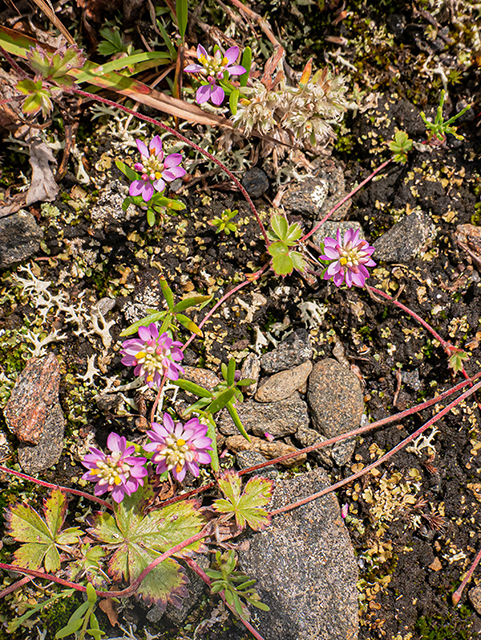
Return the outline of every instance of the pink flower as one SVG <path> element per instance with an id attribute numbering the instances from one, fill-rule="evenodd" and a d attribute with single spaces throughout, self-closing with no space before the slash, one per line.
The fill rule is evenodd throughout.
<path id="1" fill-rule="evenodd" d="M 199 474 L 199 464 L 210 464 L 211 458 L 208 451 L 212 449 L 212 439 L 205 436 L 209 427 L 200 423 L 198 418 L 192 418 L 183 425 L 179 422 L 175 423 L 169 414 L 165 413 L 163 419 L 163 425 L 152 423 L 153 430 L 146 432 L 152 442 L 147 444 L 142 448 L 155 453 L 150 460 L 157 465 L 156 472 L 160 474 L 171 470 L 173 475 L 179 482 L 183 480 L 188 469 L 196 478 Z"/>
<path id="2" fill-rule="evenodd" d="M 89 471 L 82 476 L 83 479 L 96 482 L 94 493 L 98 496 L 108 491 L 112 493 L 112 497 L 115 502 L 120 503 L 125 495 L 129 496 L 137 490 L 139 486 L 143 484 L 143 479 L 148 473 L 144 466 L 147 461 L 145 457 L 131 455 L 136 451 L 134 446 L 126 447 L 126 438 L 118 436 L 115 432 L 108 436 L 107 444 L 112 454 L 107 455 L 101 451 L 92 447 L 91 452 L 83 458 L 82 463 Z"/>
<path id="3" fill-rule="evenodd" d="M 216 50 L 213 56 L 208 55 L 205 49 L 200 45 L 198 45 L 197 52 L 197 58 L 201 64 L 195 64 L 189 65 L 183 70 L 188 73 L 198 73 L 205 77 L 208 82 L 197 89 L 196 99 L 199 105 L 211 99 L 213 104 L 219 106 L 223 102 L 225 95 L 224 90 L 215 81 L 223 79 L 225 71 L 230 75 L 241 75 L 247 71 L 243 66 L 232 64 L 237 60 L 239 53 L 239 48 L 236 46 L 229 48 L 223 57 L 219 49 Z"/>
<path id="4" fill-rule="evenodd" d="M 159 387 L 164 375 L 171 380 L 177 380 L 179 376 L 184 371 L 179 362 L 183 359 L 184 355 L 180 348 L 183 344 L 177 341 L 173 341 L 166 332 L 159 336 L 157 326 L 153 323 L 146 327 L 140 327 L 138 331 L 139 338 L 130 339 L 124 342 L 121 352 L 124 356 L 122 363 L 127 366 L 135 366 L 134 373 L 139 376 L 145 376 L 145 382 L 150 387 L 155 386 Z"/>
<path id="5" fill-rule="evenodd" d="M 349 504 L 346 503 L 342 506 L 341 511 L 341 515 L 344 520 L 347 516 L 349 511 Z"/>
<path id="6" fill-rule="evenodd" d="M 328 279 L 333 278 L 334 284 L 339 287 L 344 281 L 349 288 L 353 285 L 363 287 L 369 275 L 367 268 L 377 264 L 370 258 L 375 249 L 369 245 L 367 241 L 359 239 L 359 230 L 349 229 L 345 232 L 343 239 L 341 239 L 341 231 L 337 230 L 337 239 L 327 237 L 324 241 L 324 251 L 325 255 L 321 255 L 319 259 L 331 261 L 324 275 L 324 279 Z"/>
<path id="7" fill-rule="evenodd" d="M 158 134 L 150 141 L 149 148 L 140 140 L 136 140 L 137 146 L 142 158 L 142 162 L 134 164 L 134 169 L 141 174 L 141 179 L 133 181 L 130 186 L 129 193 L 132 196 L 142 195 L 143 200 L 147 202 L 152 198 L 154 191 L 162 192 L 165 188 L 165 181 L 170 182 L 185 175 L 186 171 L 181 167 L 177 166 L 182 162 L 182 155 L 178 153 L 168 155 L 164 161 L 164 156 L 162 148 L 162 142 Z"/>

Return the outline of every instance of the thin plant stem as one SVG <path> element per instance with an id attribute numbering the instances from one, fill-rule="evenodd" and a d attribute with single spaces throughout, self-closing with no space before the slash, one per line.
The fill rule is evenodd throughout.
<path id="1" fill-rule="evenodd" d="M 72 88 L 71 91 L 76 94 L 113 107 L 121 110 L 140 119 L 155 125 L 167 131 L 190 146 L 198 151 L 220 167 L 236 185 L 243 195 L 255 217 L 263 235 L 267 247 L 270 243 L 266 230 L 260 218 L 260 216 L 253 202 L 248 193 L 236 176 L 221 162 L 211 154 L 175 130 L 156 119 L 143 115 L 118 103 L 97 95 L 86 92 L 76 88 Z"/>
<path id="2" fill-rule="evenodd" d="M 30 576 L 25 576 L 0 592 L 0 599 L 4 598 L 11 593 L 27 584 L 34 579 Z"/>
<path id="3" fill-rule="evenodd" d="M 180 552 L 186 547 L 206 537 L 212 533 L 212 524 L 207 524 L 201 531 L 171 548 L 159 556 L 147 566 L 135 580 L 126 588 L 120 591 L 96 591 L 96 595 L 103 598 L 126 597 L 133 595 L 147 575 L 157 566 L 162 562 L 173 555 Z M 10 564 L 0 563 L 0 569 L 26 574 L 26 575 L 48 580 L 78 590 L 76 591 L 86 592 L 86 586 L 79 584 L 70 582 L 54 575 Z"/>
<path id="4" fill-rule="evenodd" d="M 328 212 L 322 220 L 318 222 L 314 228 L 300 239 L 299 242 L 300 243 L 304 242 L 312 235 L 327 221 L 330 216 L 346 202 L 369 182 L 378 173 L 392 162 L 394 158 L 390 158 L 384 162 L 376 169 L 354 189 L 348 194 L 337 204 Z"/>
<path id="5" fill-rule="evenodd" d="M 222 599 L 224 603 L 229 609 L 244 625 L 257 640 L 265 640 L 248 621 L 243 619 L 244 618 L 239 617 L 234 607 L 228 604 L 226 600 L 223 592 L 218 593 Z M 192 570 L 209 586 L 211 585 L 211 581 L 209 577 L 201 567 L 192 558 L 186 557 L 185 561 Z"/>
<path id="6" fill-rule="evenodd" d="M 458 604 L 463 592 L 464 588 L 471 578 L 474 571 L 481 560 L 481 549 L 480 549 L 475 559 L 463 580 L 457 590 L 453 593 L 452 597 L 452 601 L 455 606 Z"/>
<path id="7" fill-rule="evenodd" d="M 338 482 L 323 490 L 304 499 L 270 512 L 271 516 L 280 514 L 301 506 L 336 490 L 358 478 L 364 475 L 373 469 L 381 465 L 408 444 L 418 437 L 427 429 L 458 405 L 462 401 L 469 397 L 481 387 L 481 382 L 479 382 L 462 394 L 413 433 L 402 441 L 387 453 L 376 461 L 367 466 L 358 472 L 345 479 Z"/>
<path id="8" fill-rule="evenodd" d="M 156 410 L 160 400 L 167 377 L 165 373 L 162 378 L 156 398 L 153 406 L 151 412 L 151 418 L 150 422 L 153 423 L 155 420 L 155 416 Z"/>
<path id="9" fill-rule="evenodd" d="M 30 77 L 18 64 L 12 57 L 4 48 L 0 46 L 0 52 L 6 59 L 12 67 L 21 77 L 29 79 Z"/>
<path id="10" fill-rule="evenodd" d="M 472 384 L 477 378 L 481 377 L 481 371 L 469 379 L 461 382 L 437 396 L 420 404 L 393 415 L 351 431 L 323 441 L 305 448 L 245 469 L 238 471 L 239 476 L 252 473 L 256 471 L 279 463 L 302 454 L 311 452 L 375 429 L 390 423 L 396 422 L 440 402 L 469 384 Z M 209 490 L 217 484 L 213 481 L 203 486 L 160 503 L 161 507 L 167 506 L 171 504 L 191 497 Z"/>
<path id="11" fill-rule="evenodd" d="M 96 502 L 107 508 L 112 510 L 113 506 L 108 502 L 96 496 L 91 495 L 85 492 L 75 489 L 58 485 L 37 479 L 26 474 L 15 471 L 7 467 L 0 466 L 0 472 L 6 473 L 25 480 L 32 482 L 41 486 L 53 489 L 58 489 L 63 493 L 69 493 L 83 497 L 88 500 Z"/>
<path id="12" fill-rule="evenodd" d="M 207 314 L 198 325 L 199 329 L 201 329 L 209 319 L 222 304 L 230 297 L 242 288 L 247 285 L 259 279 L 261 276 L 267 269 L 271 265 L 268 262 L 262 269 L 248 277 L 241 283 L 229 291 L 220 298 L 214 306 Z M 189 345 L 195 338 L 196 334 L 192 333 L 187 342 L 183 345 L 182 350 L 185 350 Z"/>

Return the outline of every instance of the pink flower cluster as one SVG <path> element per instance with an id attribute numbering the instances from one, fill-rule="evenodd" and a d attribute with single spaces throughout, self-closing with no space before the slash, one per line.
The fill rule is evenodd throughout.
<path id="1" fill-rule="evenodd" d="M 184 355 L 181 349 L 182 343 L 174 340 L 165 332 L 160 336 L 156 325 L 152 323 L 147 327 L 140 327 L 138 331 L 139 338 L 130 339 L 124 342 L 121 352 L 124 356 L 122 363 L 127 366 L 135 366 L 134 375 L 144 376 L 145 382 L 149 387 L 160 386 L 164 374 L 169 380 L 177 380 L 180 373 L 185 372 L 179 362 L 183 359 Z"/>
<path id="2" fill-rule="evenodd" d="M 332 278 L 336 286 L 341 286 L 343 282 L 350 288 L 353 284 L 359 287 L 363 287 L 369 275 L 367 268 L 376 265 L 371 256 L 375 248 L 369 245 L 368 242 L 359 238 L 359 230 L 348 229 L 342 239 L 340 230 L 337 231 L 336 239 L 328 237 L 324 239 L 324 255 L 319 256 L 321 260 L 327 260 L 331 262 L 324 275 L 324 279 L 328 279 Z"/>
<path id="3" fill-rule="evenodd" d="M 211 99 L 212 103 L 218 106 L 222 104 L 225 96 L 224 90 L 216 82 L 223 79 L 225 71 L 230 75 L 241 75 L 247 71 L 243 66 L 234 64 L 239 56 L 239 48 L 236 46 L 230 47 L 223 56 L 219 49 L 216 50 L 213 56 L 210 56 L 202 46 L 198 44 L 197 53 L 197 58 L 201 64 L 194 64 L 186 66 L 184 71 L 188 73 L 197 73 L 207 80 L 209 84 L 204 84 L 197 90 L 196 97 L 197 104 L 202 104 Z"/>
<path id="4" fill-rule="evenodd" d="M 150 141 L 149 148 L 140 140 L 136 140 L 137 147 L 141 155 L 142 162 L 134 164 L 134 169 L 141 174 L 141 179 L 132 181 L 128 192 L 132 196 L 142 195 L 143 201 L 148 202 L 152 197 L 155 191 L 162 192 L 166 187 L 165 181 L 170 182 L 185 175 L 186 171 L 179 166 L 182 160 L 182 155 L 178 153 L 171 154 L 164 159 L 164 155 L 162 147 L 162 142 L 158 134 Z"/>

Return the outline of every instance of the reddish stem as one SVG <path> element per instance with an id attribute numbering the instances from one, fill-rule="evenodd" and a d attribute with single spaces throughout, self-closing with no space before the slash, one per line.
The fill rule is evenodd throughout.
<path id="1" fill-rule="evenodd" d="M 243 619 L 239 617 L 234 607 L 228 604 L 226 600 L 223 592 L 218 593 L 221 597 L 224 603 L 237 618 L 239 618 L 244 625 L 251 633 L 257 640 L 265 640 L 248 621 Z M 192 570 L 209 586 L 211 585 L 211 581 L 203 569 L 191 558 L 186 557 L 185 561 Z"/>
<path id="2" fill-rule="evenodd" d="M 167 378 L 167 374 L 164 374 L 153 406 L 151 412 L 151 418 L 150 422 L 153 423 L 155 418 L 155 414 L 162 392 L 164 386 Z"/>
<path id="3" fill-rule="evenodd" d="M 452 595 L 452 601 L 455 606 L 458 604 L 463 592 L 464 588 L 470 579 L 475 569 L 481 560 L 481 548 L 472 565 L 468 571 L 460 586 L 458 588 Z"/>
<path id="4" fill-rule="evenodd" d="M 246 190 L 241 183 L 231 171 L 221 162 L 211 154 L 187 138 L 168 126 L 156 119 L 143 115 L 116 102 L 107 99 L 81 90 L 73 87 L 71 91 L 77 94 L 119 109 L 134 116 L 139 119 L 155 125 L 167 131 L 190 146 L 198 151 L 217 165 L 227 174 L 244 196 L 259 225 L 266 244 L 268 247 L 270 243 L 266 230 L 261 220 L 258 212 L 252 200 Z"/>
<path id="5" fill-rule="evenodd" d="M 32 577 L 30 576 L 24 576 L 24 577 L 14 583 L 0 592 L 0 600 L 14 591 L 20 588 L 32 581 Z"/>
<path id="6" fill-rule="evenodd" d="M 479 382 L 462 394 L 446 407 L 429 420 L 412 434 L 403 440 L 386 454 L 360 471 L 343 480 L 336 483 L 319 492 L 299 501 L 270 512 L 270 515 L 277 515 L 303 505 L 334 491 L 362 476 L 371 470 L 379 466 L 415 439 L 436 422 L 454 408 L 461 402 L 481 388 L 481 382 Z"/>
<path id="7" fill-rule="evenodd" d="M 354 189 L 348 194 L 326 214 L 324 218 L 319 222 L 316 225 L 311 231 L 302 237 L 299 241 L 299 243 L 304 242 L 319 229 L 324 222 L 338 209 L 347 201 L 368 183 L 379 172 L 393 161 L 393 157 L 384 162 L 376 169 L 364 180 Z"/>
<path id="8" fill-rule="evenodd" d="M 122 597 L 127 597 L 134 594 L 146 576 L 157 566 L 162 562 L 191 544 L 208 536 L 212 531 L 212 525 L 208 524 L 199 533 L 176 545 L 165 552 L 158 557 L 146 567 L 136 579 L 126 588 L 120 591 L 96 591 L 97 596 L 105 598 Z M 8 571 L 12 571 L 47 580 L 72 588 L 82 592 L 86 592 L 86 587 L 82 585 L 65 580 L 54 575 L 9 564 L 0 563 L 0 568 Z"/>
<path id="9" fill-rule="evenodd" d="M 0 471 L 31 482 L 38 484 L 38 485 L 53 489 L 58 489 L 64 493 L 69 493 L 83 497 L 89 500 L 94 501 L 109 509 L 113 510 L 113 506 L 105 500 L 76 489 L 65 487 L 59 485 L 46 482 L 32 477 L 26 474 L 15 471 L 6 467 L 0 466 Z"/>

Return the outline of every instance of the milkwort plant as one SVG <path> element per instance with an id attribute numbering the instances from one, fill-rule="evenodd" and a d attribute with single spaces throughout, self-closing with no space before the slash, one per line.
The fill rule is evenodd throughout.
<path id="1" fill-rule="evenodd" d="M 179 605 L 186 594 L 186 574 L 177 559 L 184 558 L 191 568 L 196 565 L 191 556 L 206 550 L 203 540 L 211 539 L 216 524 L 205 520 L 199 499 L 184 498 L 152 508 L 159 483 L 170 475 L 174 483 L 184 482 L 187 472 L 198 478 L 202 464 L 220 472 L 215 443 L 215 413 L 226 407 L 240 432 L 248 438 L 236 412 L 236 403 L 242 401 L 241 388 L 252 380 L 239 380 L 234 360 L 222 365 L 223 381 L 211 392 L 182 378 L 183 351 L 194 336 L 202 336 L 202 325 L 229 296 L 260 277 L 270 267 L 277 276 L 312 272 L 333 280 L 334 286 L 363 287 L 390 300 L 434 333 L 427 323 L 396 301 L 366 284 L 374 249 L 352 229 L 325 240 L 315 259 L 306 251 L 306 241 L 337 208 L 392 161 L 405 162 L 413 144 L 402 131 L 389 146 L 394 154 L 342 201 L 311 231 L 303 236 L 300 225 L 290 222 L 281 214 L 275 213 L 266 232 L 249 197 L 232 174 L 224 168 L 247 197 L 265 240 L 271 261 L 218 301 L 198 326 L 184 312 L 190 308 L 209 304 L 211 296 L 197 296 L 174 303 L 173 295 L 165 280 L 160 282 L 168 309 L 154 311 L 124 332 L 125 336 L 138 332 L 138 337 L 126 340 L 122 346 L 123 364 L 131 367 L 147 386 L 158 390 L 157 400 L 152 410 L 151 427 L 143 443 L 128 442 L 125 437 L 111 432 L 107 440 L 108 453 L 94 446 L 84 459 L 84 481 L 94 482 L 94 496 L 71 490 L 101 505 L 103 510 L 90 516 L 86 532 L 77 527 L 64 528 L 67 511 L 65 492 L 54 488 L 45 502 L 42 515 L 27 505 L 15 505 L 8 510 L 9 533 L 20 545 L 14 555 L 16 565 L 1 565 L 55 581 L 88 594 L 88 598 L 58 634 L 59 638 L 75 632 L 78 637 L 102 635 L 95 616 L 96 597 L 126 597 L 135 594 L 149 603 Z M 185 68 L 186 73 L 197 74 L 201 84 L 196 93 L 198 103 L 220 104 L 227 93 L 234 119 L 239 105 L 238 121 L 249 132 L 267 122 L 267 132 L 274 133 L 287 122 L 298 139 L 318 148 L 329 136 L 329 119 L 339 119 L 344 108 L 344 80 L 323 70 L 312 75 L 309 62 L 297 87 L 287 87 L 281 75 L 277 85 L 258 87 L 248 79 L 251 63 L 249 50 L 244 50 L 240 65 L 235 65 L 239 52 L 236 47 L 210 56 L 203 47 L 198 47 L 198 64 Z M 27 55 L 35 77 L 21 79 L 16 87 L 26 98 L 23 103 L 25 115 L 49 114 L 59 90 L 84 95 L 116 107 L 172 133 L 222 166 L 219 161 L 161 122 L 146 117 L 116 103 L 78 90 L 68 72 L 82 66 L 82 54 L 77 50 L 49 55 L 37 49 Z M 184 176 L 180 154 L 164 155 L 161 139 L 157 134 L 149 141 L 136 140 L 141 159 L 131 167 L 117 160 L 117 166 L 131 182 L 124 206 L 135 204 L 147 209 L 148 224 L 155 224 L 157 215 L 185 208 L 181 202 L 165 197 L 166 184 Z M 255 530 L 268 526 L 270 517 L 264 508 L 272 494 L 272 482 L 254 477 L 242 488 L 240 475 L 232 471 L 217 476 L 217 486 L 223 497 L 214 501 L 213 511 L 233 519 L 239 532 L 248 525 Z M 248 617 L 242 599 L 265 610 L 248 579 L 237 573 L 234 555 L 217 556 L 219 570 L 210 571 L 214 591 L 219 592 L 241 617 Z M 179 417 L 160 403 L 161 420 L 155 414 L 166 379 L 198 397 Z M 441 115 L 430 128 L 432 134 L 427 143 L 447 133 L 454 119 L 444 122 Z M 462 372 L 462 354 L 436 334 L 450 359 Z M 263 91 L 273 99 L 270 114 L 262 114 L 259 98 Z M 184 345 L 176 337 L 181 328 L 192 332 Z M 288 97 L 290 120 L 282 110 L 281 96 Z M 112 583 L 130 585 L 121 591 L 105 590 Z M 302 111 L 308 105 L 315 118 L 306 118 Z M 230 76 L 240 76 L 238 86 L 230 82 Z M 419 430 L 386 456 L 417 436 Z M 480 382 L 462 396 L 474 393 Z M 308 450 L 330 444 L 330 440 Z"/>

